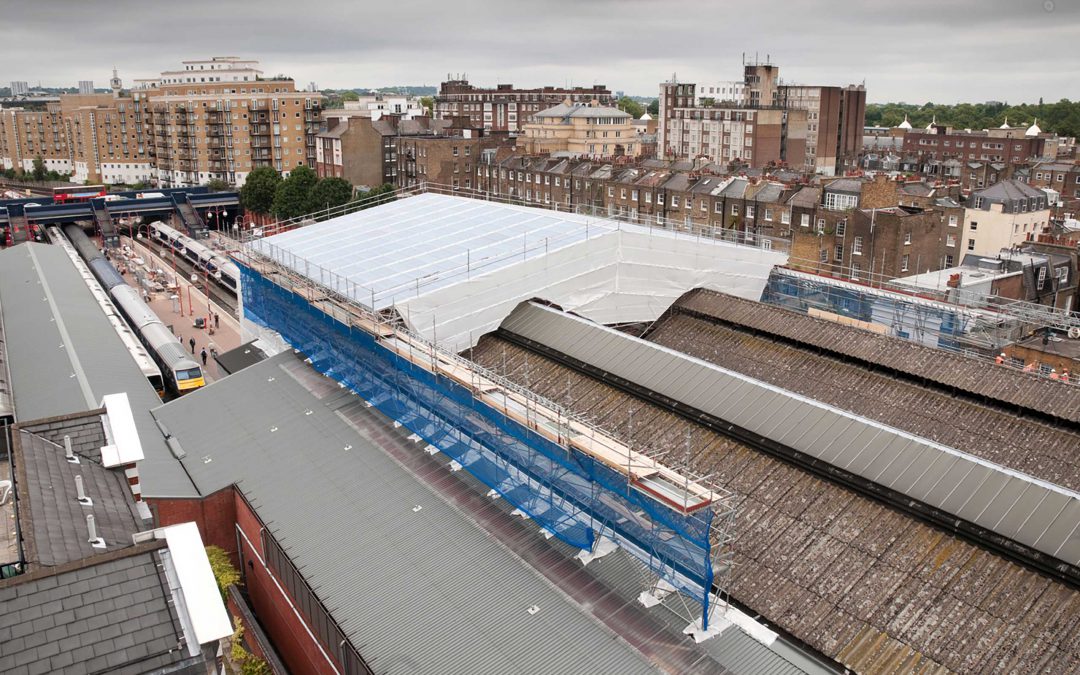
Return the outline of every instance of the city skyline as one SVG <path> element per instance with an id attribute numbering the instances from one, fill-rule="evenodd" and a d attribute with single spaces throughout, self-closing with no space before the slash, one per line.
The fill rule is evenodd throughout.
<path id="1" fill-rule="evenodd" d="M 1065 85 L 1071 66 L 1066 53 L 1080 7 L 1059 2 L 907 3 L 900 13 L 892 3 L 872 2 L 843 8 L 844 22 L 824 0 L 801 3 L 762 3 L 753 14 L 726 18 L 722 4 L 697 4 L 694 11 L 717 21 L 687 21 L 684 13 L 665 17 L 656 3 L 597 0 L 585 4 L 556 1 L 543 7 L 509 8 L 482 0 L 465 3 L 468 10 L 455 15 L 429 3 L 405 2 L 373 11 L 346 3 L 322 5 L 313 30 L 297 34 L 294 22 L 286 21 L 288 2 L 270 0 L 257 15 L 243 6 L 213 5 L 212 14 L 222 20 L 200 24 L 174 46 L 160 40 L 161 14 L 123 0 L 106 7 L 65 5 L 58 17 L 56 2 L 40 2 L 24 8 L 0 29 L 8 53 L 6 78 L 56 87 L 75 86 L 79 80 L 107 81 L 114 64 L 127 84 L 135 78 L 151 77 L 181 60 L 228 54 L 261 60 L 267 76 L 283 72 L 303 87 L 312 81 L 326 89 L 439 84 L 449 73 L 465 72 L 471 81 L 487 86 L 506 81 L 521 86 L 602 84 L 630 95 L 656 97 L 659 83 L 676 74 L 681 82 L 705 82 L 740 79 L 742 59 L 768 59 L 782 67 L 787 82 L 809 84 L 866 84 L 869 102 L 945 103 L 1002 100 L 1013 102 L 1055 101 L 1070 95 Z M 184 6 L 197 17 L 201 0 Z M 85 26 L 96 26 L 87 48 Z M 320 23 L 321 15 L 335 17 L 333 22 Z M 526 35 L 512 26 L 528 25 Z"/>

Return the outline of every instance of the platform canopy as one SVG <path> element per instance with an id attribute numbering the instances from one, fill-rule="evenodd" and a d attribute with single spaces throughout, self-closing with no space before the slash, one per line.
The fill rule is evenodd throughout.
<path id="1" fill-rule="evenodd" d="M 454 350 L 466 349 L 495 327 L 523 300 L 540 298 L 604 324 L 654 321 L 682 292 L 702 286 L 750 299 L 759 299 L 772 266 L 785 263 L 788 255 L 768 248 L 738 245 L 683 233 L 576 214 L 431 193 L 425 193 L 252 242 L 251 248 L 363 305 L 381 309 L 394 307 L 417 332 Z"/>

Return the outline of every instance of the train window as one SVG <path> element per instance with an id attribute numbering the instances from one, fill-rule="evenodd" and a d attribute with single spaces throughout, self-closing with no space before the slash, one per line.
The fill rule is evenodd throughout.
<path id="1" fill-rule="evenodd" d="M 193 379 L 202 378 L 201 369 L 197 368 L 192 368 L 190 369 L 176 371 L 176 377 L 177 381 L 183 381 Z"/>

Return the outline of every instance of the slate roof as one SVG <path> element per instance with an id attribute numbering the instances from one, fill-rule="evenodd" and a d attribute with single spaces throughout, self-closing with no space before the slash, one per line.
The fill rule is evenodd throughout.
<path id="1" fill-rule="evenodd" d="M 977 191 L 972 195 L 996 202 L 1008 202 L 1014 200 L 1045 196 L 1045 193 L 1019 181 L 1013 180 L 1003 180 L 988 187 Z"/>
<path id="2" fill-rule="evenodd" d="M 567 120 L 571 118 L 604 118 L 629 119 L 633 117 L 625 112 L 616 108 L 607 106 L 592 106 L 582 103 L 560 104 L 538 112 L 532 117 L 539 118 L 563 118 Z"/>
<path id="3" fill-rule="evenodd" d="M 15 456 L 20 478 L 20 522 L 24 536 L 30 538 L 26 561 L 32 565 L 55 566 L 92 556 L 101 552 L 89 544 L 86 520 L 87 514 L 93 514 L 98 534 L 105 542 L 108 550 L 132 546 L 132 534 L 142 528 L 124 472 L 104 468 L 96 461 L 81 456 L 79 464 L 68 463 L 62 446 L 20 428 L 15 446 Z M 75 475 L 82 476 L 85 492 L 91 503 L 88 507 L 76 500 Z M 99 439 L 103 445 L 105 439 L 103 431 Z"/>
<path id="4" fill-rule="evenodd" d="M 0 298 L 17 420 L 34 420 L 97 409 L 105 395 L 126 391 L 146 458 L 140 464 L 140 476 L 144 496 L 195 496 L 194 486 L 165 445 L 149 412 L 160 400 L 62 248 L 33 242 L 0 251 Z"/>
<path id="5" fill-rule="evenodd" d="M 841 178 L 830 182 L 824 186 L 824 190 L 832 192 L 842 192 L 856 194 L 861 194 L 863 185 L 861 180 L 845 178 Z"/>
<path id="6" fill-rule="evenodd" d="M 67 566 L 57 573 L 28 574 L 0 581 L 0 672 L 10 675 L 104 673 L 130 675 L 166 670 L 172 673 L 197 673 L 199 658 L 188 658 L 186 650 L 178 649 L 183 632 L 168 592 L 168 582 L 158 568 L 160 551 L 165 542 L 153 542 Z"/>

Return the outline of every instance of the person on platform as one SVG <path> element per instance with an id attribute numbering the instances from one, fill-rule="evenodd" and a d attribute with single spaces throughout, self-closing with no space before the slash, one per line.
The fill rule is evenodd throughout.
<path id="1" fill-rule="evenodd" d="M 205 347 L 201 350 L 200 354 L 203 366 L 206 366 L 208 354 L 206 349 Z"/>
<path id="2" fill-rule="evenodd" d="M 189 339 L 189 344 L 191 351 L 193 355 L 195 354 L 195 350 L 196 342 L 193 336 Z"/>

